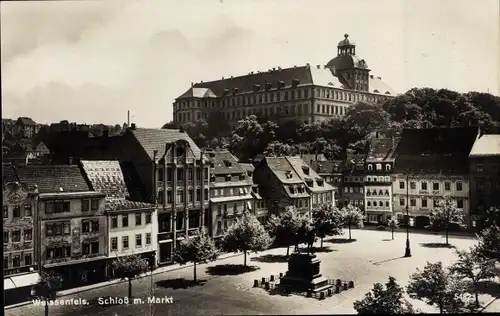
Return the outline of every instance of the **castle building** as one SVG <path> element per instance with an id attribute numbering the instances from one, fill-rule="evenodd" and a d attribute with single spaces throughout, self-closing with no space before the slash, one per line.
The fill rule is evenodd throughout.
<path id="1" fill-rule="evenodd" d="M 262 118 L 277 119 L 293 119 L 309 123 L 324 120 L 334 116 L 340 116 L 345 114 L 350 105 L 359 101 L 376 103 L 384 101 L 397 95 L 381 78 L 373 75 L 366 61 L 356 56 L 356 46 L 346 33 L 344 40 L 338 43 L 337 56 L 324 65 L 313 66 L 309 64 L 287 68 L 276 67 L 263 72 L 251 72 L 246 75 L 221 79 L 216 81 L 193 83 L 189 89 L 177 98 L 173 104 L 173 117 L 175 123 L 195 122 L 201 119 L 223 119 L 233 126 L 239 120 L 252 114 Z"/>

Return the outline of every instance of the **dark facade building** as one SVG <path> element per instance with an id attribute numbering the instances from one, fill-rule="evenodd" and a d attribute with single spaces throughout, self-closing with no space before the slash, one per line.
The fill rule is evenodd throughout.
<path id="1" fill-rule="evenodd" d="M 263 118 L 280 119 L 294 119 L 299 121 L 310 122 L 325 120 L 331 117 L 345 115 L 349 106 L 358 101 L 373 102 L 381 102 L 393 97 L 397 94 L 378 77 L 374 76 L 365 61 L 356 55 L 356 46 L 346 33 L 344 39 L 338 43 L 336 56 L 325 65 L 313 66 L 309 65 L 286 68 L 279 67 L 260 72 L 251 72 L 247 75 L 225 78 L 216 81 L 193 83 L 190 88 L 176 99 L 173 105 L 173 112 L 174 122 L 179 123 L 195 122 L 201 119 L 206 119 L 214 116 L 233 125 L 239 120 L 249 115 L 253 114 Z"/>
<path id="2" fill-rule="evenodd" d="M 334 198 L 338 206 L 342 192 L 342 188 L 343 178 L 342 168 L 344 161 L 340 160 L 325 160 L 323 161 L 311 161 L 309 164 L 311 167 L 319 175 L 330 185 L 333 187 L 334 193 Z"/>
<path id="3" fill-rule="evenodd" d="M 469 154 L 470 170 L 470 206 L 471 220 L 475 221 L 479 220 L 486 210 L 490 207 L 500 207 L 500 135 L 481 135 L 475 142 Z"/>
<path id="4" fill-rule="evenodd" d="M 365 207 L 364 202 L 365 198 L 364 191 L 365 159 L 367 155 L 348 155 L 347 159 L 344 162 L 342 168 L 343 179 L 341 193 L 337 204 L 340 208 L 350 204 L 357 207 L 364 212 Z"/>
<path id="5" fill-rule="evenodd" d="M 79 167 L 74 165 L 41 165 L 39 166 L 27 166 L 19 169 L 17 173 L 20 181 L 31 186 L 36 186 L 39 192 L 37 211 L 38 216 L 36 242 L 39 253 L 39 265 L 40 269 L 55 271 L 63 276 L 63 286 L 67 288 L 81 285 L 85 285 L 104 281 L 107 277 L 103 268 L 106 263 L 106 223 L 104 194 L 92 191 Z"/>
<path id="6" fill-rule="evenodd" d="M 259 186 L 259 193 L 267 202 L 268 209 L 270 213 L 278 214 L 288 206 L 292 205 L 296 207 L 298 211 L 305 215 L 310 215 L 311 209 L 311 197 L 304 181 L 296 172 L 286 157 L 265 157 L 256 165 L 254 176 L 254 180 Z"/>

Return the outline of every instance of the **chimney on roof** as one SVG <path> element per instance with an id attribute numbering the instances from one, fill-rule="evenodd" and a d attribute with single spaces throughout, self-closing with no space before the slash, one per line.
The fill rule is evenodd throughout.
<path id="1" fill-rule="evenodd" d="M 295 65 L 292 67 L 295 69 L 298 67 Z"/>
<path id="2" fill-rule="evenodd" d="M 372 75 L 370 75 L 370 78 L 373 79 L 375 77 Z"/>
<path id="3" fill-rule="evenodd" d="M 191 83 L 191 87 L 194 87 L 194 83 L 192 81 Z"/>
<path id="4" fill-rule="evenodd" d="M 277 69 L 273 67 L 272 70 L 275 71 Z"/>
<path id="5" fill-rule="evenodd" d="M 233 76 L 230 76 L 230 79 L 233 79 Z"/>
<path id="6" fill-rule="evenodd" d="M 321 69 L 321 65 L 317 65 L 317 69 Z"/>
<path id="7" fill-rule="evenodd" d="M 222 80 L 224 80 L 224 77 L 222 75 Z"/>
<path id="8" fill-rule="evenodd" d="M 292 87 L 294 87 L 294 88 L 298 86 L 300 82 L 300 80 L 298 79 L 292 79 Z"/>
<path id="9" fill-rule="evenodd" d="M 130 129 L 133 130 L 137 129 L 136 128 L 136 124 L 135 123 L 131 123 Z"/>
<path id="10" fill-rule="evenodd" d="M 383 79 L 381 77 L 377 77 L 379 79 Z"/>
<path id="11" fill-rule="evenodd" d="M 201 80 L 201 83 L 203 83 L 203 80 Z"/>
<path id="12" fill-rule="evenodd" d="M 278 71 L 281 71 L 283 69 L 280 67 L 278 67 Z"/>

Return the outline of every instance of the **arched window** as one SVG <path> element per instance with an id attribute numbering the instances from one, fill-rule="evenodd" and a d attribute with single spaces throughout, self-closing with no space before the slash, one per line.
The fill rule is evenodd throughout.
<path id="1" fill-rule="evenodd" d="M 368 166 L 368 170 L 370 170 L 370 172 L 373 168 L 373 167 L 370 163 Z"/>
<path id="2" fill-rule="evenodd" d="M 385 171 L 390 171 L 391 169 L 391 165 L 390 164 L 386 164 L 385 169 L 387 170 Z"/>
<path id="3" fill-rule="evenodd" d="M 165 201 L 164 197 L 165 195 L 163 190 L 159 190 L 158 192 L 158 196 L 157 198 L 158 204 L 164 204 L 164 199 Z"/>
<path id="4" fill-rule="evenodd" d="M 369 201 L 367 201 L 367 206 L 371 206 L 371 202 Z"/>

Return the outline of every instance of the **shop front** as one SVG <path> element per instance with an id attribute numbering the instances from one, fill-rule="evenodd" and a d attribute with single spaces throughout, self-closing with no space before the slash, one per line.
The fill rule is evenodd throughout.
<path id="1" fill-rule="evenodd" d="M 44 264 L 44 272 L 53 272 L 62 276 L 62 289 L 67 289 L 104 282 L 109 279 L 106 266 L 107 262 L 107 258 L 100 255 L 99 257 L 70 261 L 56 263 Z"/>
<path id="2" fill-rule="evenodd" d="M 32 291 L 32 287 L 37 284 L 40 278 L 40 274 L 37 272 L 29 272 L 22 274 L 5 276 L 4 281 L 4 288 L 5 306 L 10 305 L 30 300 L 32 297 L 31 293 Z"/>

